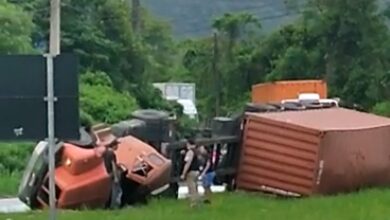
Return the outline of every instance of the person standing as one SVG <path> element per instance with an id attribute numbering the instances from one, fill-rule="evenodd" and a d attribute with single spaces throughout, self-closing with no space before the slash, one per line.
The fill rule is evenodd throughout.
<path id="1" fill-rule="evenodd" d="M 198 185 L 197 183 L 199 175 L 199 166 L 198 157 L 196 153 L 196 147 L 195 143 L 193 139 L 188 139 L 187 144 L 187 150 L 185 154 L 184 162 L 185 162 L 184 168 L 180 177 L 181 177 L 182 180 L 185 180 L 189 191 L 190 207 L 194 207 L 198 205 L 199 199 Z"/>
<path id="2" fill-rule="evenodd" d="M 102 143 L 95 148 L 95 151 L 98 157 L 102 158 L 106 168 L 107 172 L 111 178 L 111 186 L 110 199 L 107 203 L 106 206 L 110 208 L 115 209 L 120 207 L 122 202 L 121 200 L 123 192 L 120 184 L 122 173 L 123 172 L 117 165 L 117 160 L 115 152 L 118 148 L 119 142 L 115 139 L 106 143 Z"/>
<path id="3" fill-rule="evenodd" d="M 212 165 L 211 155 L 207 150 L 205 146 L 201 146 L 199 150 L 201 155 L 203 159 L 203 168 L 201 171 L 200 178 L 202 182 L 202 185 L 204 189 L 205 193 L 205 198 L 204 202 L 207 204 L 211 204 L 211 198 L 212 192 L 211 187 L 213 183 L 215 176 L 216 175 Z"/>

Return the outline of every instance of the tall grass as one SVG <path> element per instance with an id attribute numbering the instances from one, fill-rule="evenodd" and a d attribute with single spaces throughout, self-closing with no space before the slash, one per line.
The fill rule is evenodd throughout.
<path id="1" fill-rule="evenodd" d="M 20 142 L 8 143 L 0 142 L 0 171 L 1 173 L 6 172 L 11 172 L 9 173 L 17 172 L 21 172 L 24 170 L 28 160 L 32 152 L 35 145 L 34 143 L 24 142 Z"/>
<path id="2" fill-rule="evenodd" d="M 189 208 L 187 201 L 163 200 L 151 202 L 148 206 L 111 211 L 94 210 L 88 211 L 63 211 L 59 212 L 59 219 L 70 219 L 79 220 L 88 219 L 101 220 L 105 219 L 126 220 L 130 219 L 143 220 L 233 220 L 311 220 L 381 220 L 389 219 L 390 211 L 390 190 L 369 190 L 363 192 L 341 196 L 290 200 L 270 198 L 242 193 L 226 194 L 216 195 L 211 206 L 204 206 L 193 210 Z M 35 219 L 47 219 L 47 212 L 35 212 L 24 214 L 0 215 L 0 219 L 5 219 L 9 218 L 14 220 Z"/>
<path id="3" fill-rule="evenodd" d="M 34 143 L 24 142 L 12 142 L 8 143 L 0 142 L 0 198 L 14 196 L 16 195 L 20 180 L 24 169 L 32 152 L 35 145 Z"/>
<path id="4" fill-rule="evenodd" d="M 22 176 L 22 173 L 20 172 L 11 173 L 5 172 L 0 172 L 0 198 L 11 197 L 15 197 L 17 194 L 18 187 Z"/>

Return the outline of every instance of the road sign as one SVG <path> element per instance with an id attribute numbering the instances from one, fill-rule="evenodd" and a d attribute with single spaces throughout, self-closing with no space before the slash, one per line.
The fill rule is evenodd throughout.
<path id="1" fill-rule="evenodd" d="M 42 140 L 48 137 L 47 79 L 47 58 L 41 55 L 0 55 L 0 140 Z M 79 120 L 78 77 L 78 61 L 77 57 L 71 54 L 62 54 L 53 58 L 54 82 L 54 92 L 55 102 L 54 106 L 55 114 L 55 135 L 57 139 L 76 140 L 79 138 Z"/>

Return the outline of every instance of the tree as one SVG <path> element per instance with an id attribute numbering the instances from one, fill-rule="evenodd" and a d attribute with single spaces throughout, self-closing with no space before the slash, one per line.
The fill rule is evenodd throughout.
<path id="1" fill-rule="evenodd" d="M 247 33 L 248 29 L 246 28 L 253 28 L 253 24 L 255 28 L 260 28 L 261 25 L 258 19 L 252 15 L 247 13 L 240 13 L 236 14 L 226 13 L 222 17 L 218 18 L 214 21 L 212 26 L 227 37 L 227 56 L 229 60 L 232 60 L 233 52 L 234 47 L 237 41 Z"/>
<path id="2" fill-rule="evenodd" d="M 325 65 L 325 77 L 333 88 L 333 93 L 342 97 L 351 102 L 356 102 L 362 104 L 366 107 L 370 107 L 384 95 L 373 90 L 381 86 L 379 78 L 382 78 L 386 73 L 389 66 L 389 31 L 387 27 L 383 16 L 377 7 L 377 1 L 369 0 L 326 0 L 316 0 L 311 2 L 312 6 L 316 6 L 316 10 L 312 10 L 312 15 L 306 18 L 315 24 L 312 29 L 321 33 L 323 45 L 325 49 L 324 59 Z"/>
<path id="3" fill-rule="evenodd" d="M 33 26 L 32 17 L 27 13 L 20 7 L 16 5 L 9 3 L 4 0 L 0 0 L 0 22 L 1 26 L 0 33 L 0 53 L 5 54 L 22 54 L 29 53 L 33 51 L 32 45 L 31 34 L 33 30 Z"/>
<path id="4" fill-rule="evenodd" d="M 81 65 L 80 73 L 103 71 L 108 74 L 115 89 L 119 92 L 125 91 L 135 96 L 140 105 L 146 108 L 161 107 L 163 100 L 154 97 L 151 81 L 157 76 L 163 75 L 165 80 L 170 73 L 170 67 L 174 66 L 168 57 L 173 57 L 172 49 L 174 46 L 167 28 L 162 24 L 154 20 L 145 13 L 143 19 L 144 27 L 140 36 L 133 33 L 131 22 L 130 6 L 127 1 L 107 0 L 62 0 L 61 33 L 61 46 L 62 52 L 74 52 L 80 57 Z M 49 0 L 31 0 L 27 3 L 23 1 L 13 0 L 14 3 L 22 6 L 33 14 L 36 27 L 32 37 L 36 45 L 46 44 L 49 37 Z"/>
<path id="5" fill-rule="evenodd" d="M 348 103 L 355 103 L 363 105 L 366 109 L 370 109 L 375 103 L 388 97 L 388 87 L 389 49 L 389 32 L 382 14 L 376 7 L 376 1 L 368 0 L 311 0 L 303 12 L 302 17 L 296 22 L 287 26 L 267 37 L 258 49 L 253 59 L 263 64 L 258 65 L 264 68 L 265 80 L 300 79 L 326 79 L 330 87 L 330 95 L 340 97 Z"/>
<path id="6" fill-rule="evenodd" d="M 204 120 L 206 121 L 215 115 L 215 102 L 218 94 L 223 104 L 221 114 L 228 114 L 237 111 L 237 107 L 244 104 L 248 99 L 248 92 L 251 86 L 250 81 L 252 78 L 251 69 L 251 57 L 253 52 L 257 46 L 259 39 L 254 37 L 258 33 L 261 26 L 258 20 L 252 15 L 246 13 L 226 14 L 216 19 L 212 25 L 218 32 L 216 42 L 213 36 L 197 40 L 190 40 L 186 41 L 181 44 L 181 51 L 186 51 L 181 55 L 183 65 L 186 69 L 187 75 L 182 78 L 197 84 L 198 105 Z M 214 54 L 215 47 L 217 47 L 218 54 Z M 215 89 L 217 84 L 221 85 L 219 89 Z"/>

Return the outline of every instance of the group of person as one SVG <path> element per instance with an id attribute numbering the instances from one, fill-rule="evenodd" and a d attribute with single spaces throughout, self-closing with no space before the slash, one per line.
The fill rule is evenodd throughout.
<path id="1" fill-rule="evenodd" d="M 186 150 L 182 152 L 184 155 L 184 166 L 181 173 L 180 179 L 186 183 L 189 192 L 190 206 L 195 207 L 201 203 L 210 204 L 212 192 L 211 187 L 214 181 L 215 173 L 212 161 L 212 156 L 205 146 L 197 146 L 193 138 L 187 138 L 187 143 Z M 92 140 L 91 146 L 95 146 L 98 145 L 98 147 L 94 147 L 97 156 L 104 158 L 105 165 L 113 180 L 113 186 L 111 190 L 111 199 L 106 206 L 113 208 L 118 208 L 121 203 L 121 199 L 122 191 L 120 185 L 120 178 L 121 174 L 116 165 L 116 159 L 114 151 L 117 149 L 117 139 L 110 140 L 109 143 L 103 143 L 97 144 L 98 141 L 90 126 L 85 126 L 85 131 L 91 136 Z M 201 181 L 204 192 L 204 197 L 201 196 L 198 190 L 198 182 Z"/>
<path id="2" fill-rule="evenodd" d="M 211 153 L 207 150 L 205 146 L 197 146 L 193 139 L 188 139 L 187 142 L 186 151 L 182 152 L 185 154 L 184 159 L 184 166 L 180 177 L 186 184 L 188 188 L 189 193 L 190 207 L 196 207 L 201 203 L 210 204 L 212 192 L 211 187 L 214 181 L 215 173 L 212 161 L 212 157 Z M 201 196 L 198 190 L 198 181 L 201 180 L 204 191 L 204 197 Z"/>

